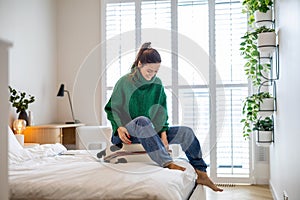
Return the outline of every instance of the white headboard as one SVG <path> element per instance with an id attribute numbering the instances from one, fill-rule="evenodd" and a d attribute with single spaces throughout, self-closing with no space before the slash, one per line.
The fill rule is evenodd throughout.
<path id="1" fill-rule="evenodd" d="M 102 145 L 102 148 L 106 148 L 106 147 L 111 145 L 111 137 L 112 131 L 111 127 L 105 126 L 81 126 L 76 128 L 76 149 L 89 149 L 89 150 L 93 149 L 93 145 L 95 147 L 100 144 Z"/>

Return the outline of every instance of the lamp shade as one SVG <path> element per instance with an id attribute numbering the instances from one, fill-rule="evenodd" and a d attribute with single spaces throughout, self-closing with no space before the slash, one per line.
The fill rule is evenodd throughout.
<path id="1" fill-rule="evenodd" d="M 68 98 L 70 106 L 72 116 L 73 120 L 72 122 L 65 122 L 68 124 L 80 123 L 80 121 L 76 119 L 75 120 L 73 109 L 71 100 L 70 96 L 69 91 L 64 89 L 64 84 L 61 84 L 59 90 L 57 94 L 57 97 L 63 97 L 65 92 L 67 93 Z"/>
<path id="2" fill-rule="evenodd" d="M 62 97 L 64 96 L 64 84 L 61 84 L 59 90 L 57 94 L 57 96 Z"/>
<path id="3" fill-rule="evenodd" d="M 22 119 L 16 119 L 13 123 L 13 127 L 14 131 L 18 134 L 22 134 L 22 133 L 26 128 L 26 121 Z"/>

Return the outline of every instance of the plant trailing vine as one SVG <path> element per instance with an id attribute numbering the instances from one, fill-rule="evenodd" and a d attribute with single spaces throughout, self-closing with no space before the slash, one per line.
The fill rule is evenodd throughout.
<path id="1" fill-rule="evenodd" d="M 274 32 L 275 30 L 271 28 L 268 28 L 264 26 L 261 27 L 251 32 L 246 32 L 246 33 L 242 38 L 242 42 L 240 43 L 241 49 L 240 47 L 241 54 L 246 61 L 244 65 L 244 70 L 247 77 L 247 78 L 251 80 L 254 86 L 258 86 L 261 84 L 263 75 L 262 74 L 263 71 L 267 73 L 270 71 L 270 64 L 268 63 L 261 64 L 259 61 L 260 54 L 258 50 L 257 44 L 258 34 L 266 32 Z"/>

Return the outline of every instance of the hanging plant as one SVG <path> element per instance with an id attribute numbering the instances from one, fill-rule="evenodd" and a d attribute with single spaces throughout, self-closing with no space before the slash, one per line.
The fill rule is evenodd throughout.
<path id="1" fill-rule="evenodd" d="M 261 53 L 272 54 L 276 46 L 276 38 L 275 29 L 271 28 L 268 28 L 264 26 L 260 27 L 261 28 L 256 29 L 257 35 L 257 41 L 258 51 Z"/>
<path id="2" fill-rule="evenodd" d="M 255 21 L 256 28 L 257 27 L 265 26 L 269 27 L 272 27 L 273 23 L 272 14 L 272 10 L 268 10 L 266 13 L 258 11 L 255 11 L 254 15 Z"/>
<path id="3" fill-rule="evenodd" d="M 261 103 L 263 103 L 263 100 L 267 98 L 271 98 L 272 97 L 270 93 L 268 92 L 259 92 L 261 93 L 254 94 L 250 96 L 245 98 L 243 102 L 242 112 L 243 116 L 242 120 L 239 122 L 243 123 L 243 135 L 245 138 L 249 138 L 250 134 L 253 130 L 252 128 L 251 130 L 251 124 L 257 122 L 259 116 L 260 104 Z"/>
<path id="4" fill-rule="evenodd" d="M 259 119 L 256 123 L 253 124 L 253 131 L 273 131 L 274 127 L 272 118 L 268 117 L 267 117 L 263 119 Z"/>
<path id="5" fill-rule="evenodd" d="M 243 13 L 249 13 L 248 22 L 251 26 L 255 20 L 254 15 L 255 11 L 259 11 L 265 13 L 269 10 L 271 9 L 271 7 L 273 4 L 272 0 L 244 0 L 242 3 L 242 4 L 244 7 L 242 10 Z"/>
<path id="6" fill-rule="evenodd" d="M 273 119 L 269 117 L 264 118 L 266 119 L 260 119 L 255 123 L 253 125 L 253 131 L 256 131 L 257 136 L 256 139 L 256 144 L 259 146 L 268 146 L 273 142 L 273 138 L 274 124 Z"/>
<path id="7" fill-rule="evenodd" d="M 262 72 L 269 73 L 271 66 L 269 63 L 259 63 L 260 56 L 260 52 L 258 50 L 257 42 L 258 38 L 258 34 L 266 32 L 275 32 L 275 30 L 264 26 L 263 26 L 250 32 L 248 31 L 242 38 L 241 37 L 242 41 L 240 44 L 240 48 L 241 54 L 246 61 L 244 65 L 244 70 L 247 77 L 247 78 L 251 80 L 254 86 L 258 86 L 261 84 L 262 80 L 263 77 Z"/>

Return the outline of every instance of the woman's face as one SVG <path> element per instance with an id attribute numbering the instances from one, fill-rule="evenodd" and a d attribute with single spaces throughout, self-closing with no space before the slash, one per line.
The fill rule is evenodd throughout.
<path id="1" fill-rule="evenodd" d="M 149 63 L 139 66 L 140 71 L 143 77 L 148 81 L 150 81 L 157 73 L 160 67 L 160 63 Z"/>

